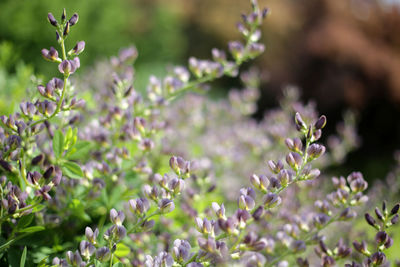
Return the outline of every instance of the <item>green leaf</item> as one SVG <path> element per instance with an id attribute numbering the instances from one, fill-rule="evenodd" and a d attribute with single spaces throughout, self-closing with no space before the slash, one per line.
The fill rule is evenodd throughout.
<path id="1" fill-rule="evenodd" d="M 78 129 L 76 128 L 74 128 L 73 132 L 73 136 L 72 140 L 71 147 L 75 145 L 78 139 Z"/>
<path id="2" fill-rule="evenodd" d="M 32 213 L 35 213 L 40 211 L 46 207 L 45 205 L 40 204 L 36 206 L 35 206 L 32 211 Z"/>
<path id="3" fill-rule="evenodd" d="M 131 252 L 129 247 L 122 243 L 118 243 L 116 248 L 115 255 L 118 257 L 125 257 L 131 253 L 129 252 Z"/>
<path id="4" fill-rule="evenodd" d="M 45 267 L 50 266 L 46 264 L 47 260 L 49 256 L 47 256 L 41 260 L 38 264 L 38 267 Z"/>
<path id="5" fill-rule="evenodd" d="M 19 230 L 19 232 L 27 233 L 31 233 L 45 230 L 45 227 L 41 226 L 33 226 Z"/>
<path id="6" fill-rule="evenodd" d="M 76 163 L 71 161 L 66 161 L 68 162 L 64 162 L 62 166 L 63 166 L 63 173 L 67 174 L 65 175 L 67 176 L 74 179 L 79 179 L 83 177 L 84 176 L 83 171 L 82 171 L 80 166 Z"/>
<path id="7" fill-rule="evenodd" d="M 71 160 L 78 160 L 87 158 L 87 157 L 89 153 L 92 148 L 93 143 L 86 141 L 79 141 L 81 142 L 77 142 L 71 149 L 67 156 L 68 159 Z"/>
<path id="8" fill-rule="evenodd" d="M 85 212 L 85 207 L 83 203 L 83 202 L 78 199 L 72 199 L 68 206 L 69 210 L 77 217 L 85 221 L 91 221 L 91 219 L 89 215 Z"/>
<path id="9" fill-rule="evenodd" d="M 56 130 L 53 137 L 53 150 L 56 157 L 56 158 L 60 158 L 64 150 L 64 136 L 61 130 Z"/>
<path id="10" fill-rule="evenodd" d="M 21 258 L 20 263 L 20 267 L 24 267 L 25 265 L 26 258 L 27 252 L 27 248 L 25 245 Z"/>
<path id="11" fill-rule="evenodd" d="M 120 262 L 118 262 L 114 264 L 113 267 L 123 267 L 123 264 Z"/>
<path id="12" fill-rule="evenodd" d="M 18 222 L 17 227 L 19 228 L 23 228 L 28 226 L 32 221 L 34 217 L 34 214 L 31 213 L 31 214 L 21 217 L 21 218 Z"/>

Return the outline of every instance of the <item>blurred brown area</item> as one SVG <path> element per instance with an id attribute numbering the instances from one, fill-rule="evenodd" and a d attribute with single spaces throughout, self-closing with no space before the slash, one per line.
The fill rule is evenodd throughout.
<path id="1" fill-rule="evenodd" d="M 262 85 L 263 96 L 259 105 L 259 115 L 267 108 L 276 104 L 276 96 L 280 95 L 282 87 L 288 84 L 294 84 L 302 88 L 304 101 L 312 99 L 316 101 L 319 111 L 328 115 L 332 132 L 344 109 L 350 108 L 358 112 L 359 116 L 358 128 L 364 144 L 361 148 L 349 157 L 349 169 L 358 169 L 366 172 L 370 178 L 382 177 L 390 169 L 393 162 L 393 152 L 400 147 L 400 1 L 395 0 L 259 0 L 260 4 L 269 8 L 271 12 L 263 27 L 263 41 L 267 49 L 261 58 L 257 60 L 259 68 L 269 73 L 269 80 Z M 249 0 L 174 0 L 169 2 L 184 10 L 183 15 L 187 23 L 186 29 L 189 40 L 187 55 L 194 55 L 200 57 L 209 57 L 209 52 L 212 47 L 226 47 L 227 41 L 241 38 L 234 26 L 243 10 L 249 10 Z"/>
<path id="2" fill-rule="evenodd" d="M 269 70 L 272 84 L 279 86 L 289 82 L 301 86 L 308 97 L 312 95 L 323 107 L 344 104 L 354 108 L 363 108 L 371 101 L 384 95 L 391 103 L 400 104 L 400 5 L 377 0 L 302 0 L 298 1 L 288 0 L 274 1 L 260 1 L 260 4 L 270 8 L 271 13 L 263 28 L 263 41 L 267 46 L 267 51 L 259 62 L 260 67 Z M 190 29 L 208 36 L 217 45 L 224 46 L 228 40 L 240 38 L 232 25 L 236 23 L 241 12 L 249 9 L 248 1 L 240 0 L 174 0 L 175 4 L 183 4 Z M 194 42 L 190 46 L 193 53 L 202 54 L 201 44 Z"/>
<path id="3" fill-rule="evenodd" d="M 258 115 L 262 116 L 264 110 L 275 105 L 283 87 L 288 84 L 298 85 L 303 92 L 303 101 L 315 100 L 319 111 L 327 115 L 330 122 L 328 126 L 333 132 L 336 122 L 340 120 L 343 111 L 350 108 L 358 112 L 359 116 L 358 128 L 364 144 L 350 159 L 352 166 L 368 172 L 374 178 L 383 176 L 388 170 L 393 162 L 393 152 L 400 147 L 400 0 L 259 0 L 260 5 L 268 7 L 271 12 L 262 29 L 263 33 L 262 41 L 266 46 L 266 52 L 256 62 L 260 69 L 268 72 L 268 80 L 262 85 L 262 94 Z M 188 42 L 187 56 L 194 56 L 209 59 L 211 47 L 226 48 L 229 40 L 241 39 L 234 26 L 239 21 L 241 12 L 250 10 L 249 1 L 245 0 L 168 0 L 169 7 L 174 6 L 186 23 L 185 29 Z M 147 5 L 165 4 L 165 0 L 140 0 Z"/>

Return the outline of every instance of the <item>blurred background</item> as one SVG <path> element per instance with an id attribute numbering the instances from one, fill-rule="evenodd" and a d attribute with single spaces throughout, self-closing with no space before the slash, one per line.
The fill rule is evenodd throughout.
<path id="1" fill-rule="evenodd" d="M 266 52 L 255 62 L 265 75 L 261 89 L 262 95 L 255 118 L 261 118 L 266 109 L 277 106 L 283 87 L 289 84 L 298 86 L 303 91 L 302 98 L 305 102 L 312 100 L 316 102 L 319 111 L 328 117 L 328 131 L 334 131 L 336 122 L 340 120 L 344 111 L 350 109 L 358 114 L 358 132 L 362 139 L 362 147 L 351 153 L 339 171 L 346 173 L 351 170 L 362 170 L 368 180 L 383 178 L 394 165 L 393 155 L 400 145 L 400 0 L 260 0 L 260 4 L 269 7 L 272 12 L 263 27 L 263 42 L 267 47 Z M 96 0 L 75 1 L 47 0 L 0 0 L 0 114 L 8 114 L 15 110 L 18 102 L 25 96 L 26 89 L 34 85 L 33 76 L 45 78 L 56 74 L 53 66 L 42 59 L 40 49 L 56 45 L 54 31 L 46 19 L 49 11 L 58 18 L 64 6 L 69 16 L 76 12 L 80 15 L 79 24 L 75 26 L 68 42 L 70 49 L 79 40 L 86 40 L 86 48 L 81 57 L 82 69 L 78 74 L 82 75 L 96 62 L 117 54 L 120 48 L 135 44 L 139 51 L 139 58 L 136 64 L 137 89 L 144 88 L 150 74 L 163 74 L 168 64 L 186 64 L 188 56 L 209 58 L 212 47 L 227 48 L 227 41 L 240 38 L 235 26 L 242 11 L 250 10 L 248 0 Z M 229 88 L 240 86 L 238 79 L 224 79 L 215 85 L 216 96 L 225 97 Z"/>

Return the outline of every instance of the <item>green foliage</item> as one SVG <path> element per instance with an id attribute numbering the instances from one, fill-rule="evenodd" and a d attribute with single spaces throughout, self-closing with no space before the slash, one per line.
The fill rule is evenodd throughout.
<path id="1" fill-rule="evenodd" d="M 27 89 L 33 87 L 33 79 L 34 79 L 32 66 L 24 64 L 19 57 L 18 53 L 15 52 L 15 47 L 9 42 L 0 42 L 0 47 L 0 114 L 10 114 L 17 108 L 18 104 L 26 95 Z"/>
<path id="2" fill-rule="evenodd" d="M 175 60 L 181 58 L 186 44 L 183 39 L 181 21 L 174 10 L 167 3 L 159 6 L 141 4 L 137 1 L 119 0 L 112 1 L 104 0 L 68 1 L 57 0 L 23 1 L 5 0 L 0 2 L 0 40 L 7 40 L 13 46 L 12 55 L 13 60 L 10 66 L 21 59 L 26 62 L 31 62 L 43 73 L 50 73 L 54 74 L 54 70 L 44 63 L 38 53 L 41 49 L 56 46 L 55 35 L 48 31 L 42 31 L 48 27 L 46 17 L 48 12 L 52 12 L 58 20 L 63 7 L 71 13 L 79 11 L 80 16 L 79 27 L 68 41 L 74 43 L 84 39 L 86 43 L 86 52 L 81 58 L 82 66 L 88 66 L 97 59 L 114 55 L 121 47 L 125 47 L 135 43 L 142 51 L 140 62 L 154 62 L 154 58 L 160 61 Z"/>

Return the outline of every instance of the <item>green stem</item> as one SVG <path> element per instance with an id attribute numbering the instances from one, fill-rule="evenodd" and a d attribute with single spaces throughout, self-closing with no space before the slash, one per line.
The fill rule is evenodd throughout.
<path id="1" fill-rule="evenodd" d="M 240 243 L 245 233 L 245 229 L 242 229 L 240 232 L 240 233 L 237 239 L 229 251 L 230 253 L 234 253 L 233 252 L 235 249 Z M 247 223 L 251 223 L 251 221 L 250 221 Z"/>
<path id="2" fill-rule="evenodd" d="M 7 240 L 7 242 L 1 245 L 0 248 L 0 252 L 6 249 L 15 242 L 27 236 L 32 233 L 25 233 L 21 235 L 16 237 L 17 238 Z"/>
<path id="3" fill-rule="evenodd" d="M 114 253 L 111 253 L 111 257 L 109 267 L 112 267 L 113 263 L 113 259 Z"/>
<path id="4" fill-rule="evenodd" d="M 187 262 L 183 264 L 183 267 L 187 266 L 188 264 L 195 261 L 198 255 L 198 252 L 196 252 L 196 253 L 192 255 L 192 256 Z"/>

